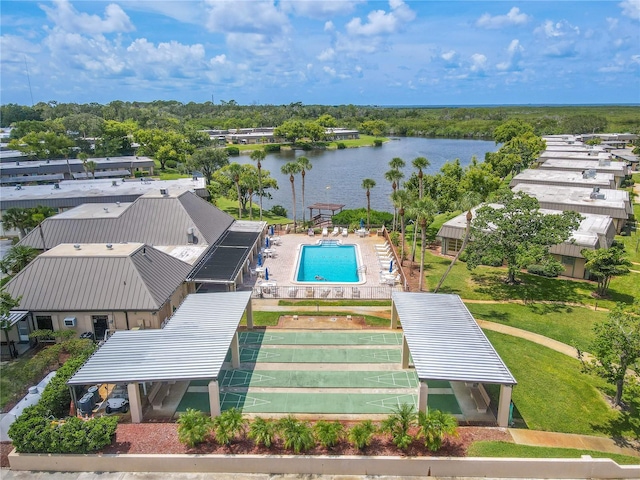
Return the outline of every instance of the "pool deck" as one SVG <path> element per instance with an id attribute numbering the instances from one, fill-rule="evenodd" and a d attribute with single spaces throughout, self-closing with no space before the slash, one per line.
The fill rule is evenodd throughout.
<path id="1" fill-rule="evenodd" d="M 351 231 L 346 238 L 341 235 L 324 237 L 317 235 L 311 237 L 305 234 L 280 234 L 280 245 L 269 245 L 275 254 L 274 258 L 265 258 L 263 264 L 268 270 L 269 277 L 268 282 L 277 285 L 278 296 L 283 297 L 293 296 L 288 292 L 295 292 L 297 297 L 304 298 L 307 287 L 312 287 L 315 291 L 314 298 L 337 298 L 335 288 L 340 286 L 344 289 L 343 298 L 353 298 L 352 293 L 353 286 L 362 292 L 361 298 L 390 298 L 390 291 L 402 291 L 402 285 L 397 282 L 394 286 L 388 285 L 380 275 L 388 271 L 388 265 L 384 268 L 380 263 L 375 246 L 385 244 L 384 237 L 373 235 L 366 237 L 360 237 Z M 366 281 L 362 284 L 347 283 L 343 284 L 317 282 L 319 283 L 298 283 L 294 281 L 298 249 L 299 245 L 315 245 L 320 240 L 338 240 L 345 245 L 359 245 L 361 265 L 366 269 Z M 238 289 L 246 290 L 256 288 L 267 281 L 257 276 L 246 275 L 243 283 Z M 255 269 L 257 264 L 253 263 L 250 268 Z M 270 298 L 268 292 L 265 297 Z"/>

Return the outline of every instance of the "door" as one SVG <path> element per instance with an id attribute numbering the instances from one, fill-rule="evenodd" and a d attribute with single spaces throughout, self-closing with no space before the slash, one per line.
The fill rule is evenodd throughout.
<path id="1" fill-rule="evenodd" d="M 104 340 L 105 334 L 108 328 L 108 319 L 107 315 L 92 315 L 95 338 L 97 342 Z"/>
<path id="2" fill-rule="evenodd" d="M 25 316 L 25 318 L 18 322 L 18 326 L 19 340 L 22 343 L 28 343 L 29 341 L 29 333 L 30 333 L 27 319 Z"/>

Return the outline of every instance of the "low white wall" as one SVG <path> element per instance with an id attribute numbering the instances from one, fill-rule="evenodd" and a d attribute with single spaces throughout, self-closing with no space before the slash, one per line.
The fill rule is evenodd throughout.
<path id="1" fill-rule="evenodd" d="M 476 458 L 392 457 L 275 455 L 271 456 L 249 455 L 69 455 L 20 454 L 13 452 L 8 456 L 12 470 L 53 471 L 157 472 L 267 473 L 280 474 L 426 476 L 459 477 L 528 478 L 597 478 L 602 479 L 625 478 L 640 478 L 640 465 L 620 466 L 609 459 L 593 459 L 586 456 L 580 459 L 510 459 Z"/>

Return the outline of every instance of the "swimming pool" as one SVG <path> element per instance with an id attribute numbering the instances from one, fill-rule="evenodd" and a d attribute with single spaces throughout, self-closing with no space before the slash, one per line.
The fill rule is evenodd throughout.
<path id="1" fill-rule="evenodd" d="M 338 240 L 323 240 L 315 245 L 300 245 L 298 259 L 293 280 L 300 283 L 364 283 L 364 272 L 359 261 L 359 252 L 356 245 L 342 245 Z"/>

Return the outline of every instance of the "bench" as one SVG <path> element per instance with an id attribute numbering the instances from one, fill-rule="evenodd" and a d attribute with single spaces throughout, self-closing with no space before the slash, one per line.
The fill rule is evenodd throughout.
<path id="1" fill-rule="evenodd" d="M 154 410 L 160 409 L 164 400 L 168 395 L 170 391 L 170 384 L 163 382 L 154 384 L 154 385 L 148 395 L 149 402 Z"/>
<path id="2" fill-rule="evenodd" d="M 470 394 L 476 405 L 477 411 L 480 413 L 486 413 L 488 407 L 489 401 L 485 398 L 486 394 L 482 391 L 485 390 L 480 386 L 470 386 Z"/>

